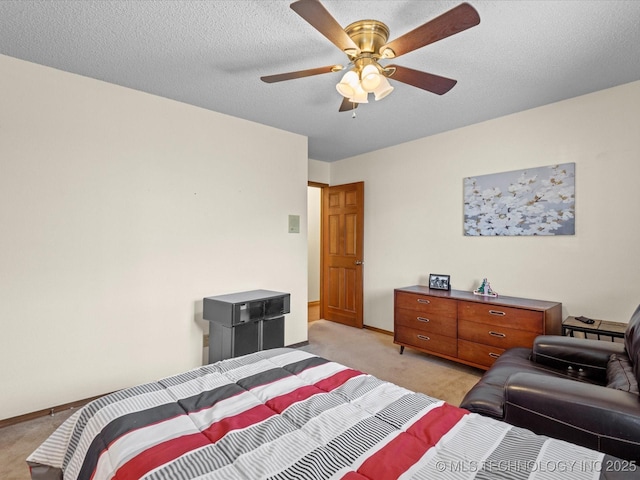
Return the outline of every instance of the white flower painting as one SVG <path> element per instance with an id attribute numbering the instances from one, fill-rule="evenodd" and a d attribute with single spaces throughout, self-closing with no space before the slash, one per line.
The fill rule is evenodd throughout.
<path id="1" fill-rule="evenodd" d="M 575 163 L 562 164 L 516 171 L 464 178 L 464 235 L 472 236 L 575 235 Z"/>

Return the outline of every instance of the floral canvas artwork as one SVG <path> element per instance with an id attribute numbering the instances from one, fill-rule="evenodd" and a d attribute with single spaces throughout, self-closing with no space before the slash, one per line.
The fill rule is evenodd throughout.
<path id="1" fill-rule="evenodd" d="M 464 235 L 469 236 L 519 236 L 542 235 L 575 235 L 575 163 L 562 164 L 501 173 L 464 178 Z"/>

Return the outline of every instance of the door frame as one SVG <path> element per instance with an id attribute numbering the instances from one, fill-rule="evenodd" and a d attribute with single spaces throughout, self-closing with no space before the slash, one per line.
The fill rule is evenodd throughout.
<path id="1" fill-rule="evenodd" d="M 324 260 L 323 247 L 323 224 L 322 220 L 323 216 L 323 204 L 322 199 L 325 193 L 325 189 L 329 187 L 329 184 L 317 182 L 308 181 L 308 187 L 320 188 L 321 201 L 320 202 L 320 224 L 319 228 L 320 234 L 320 277 L 319 300 L 320 303 L 319 308 L 319 315 L 321 319 L 324 318 L 324 309 L 323 305 L 324 293 L 324 272 L 323 264 Z"/>

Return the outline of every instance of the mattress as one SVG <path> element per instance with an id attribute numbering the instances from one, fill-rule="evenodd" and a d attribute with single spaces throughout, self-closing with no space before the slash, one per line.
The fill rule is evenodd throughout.
<path id="1" fill-rule="evenodd" d="M 74 414 L 27 458 L 33 480 L 110 480 L 182 480 L 333 479 L 356 480 L 389 479 L 591 479 L 628 478 L 637 475 L 635 465 L 579 446 L 534 434 L 529 431 L 467 411 L 421 393 L 417 393 L 299 349 L 278 348 L 218 362 L 154 382 L 118 391 L 93 401 Z"/>

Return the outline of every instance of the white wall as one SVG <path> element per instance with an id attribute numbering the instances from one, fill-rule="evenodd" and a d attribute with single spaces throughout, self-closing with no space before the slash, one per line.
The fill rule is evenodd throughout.
<path id="1" fill-rule="evenodd" d="M 387 330 L 393 330 L 393 288 L 425 283 L 429 273 L 449 273 L 454 289 L 473 290 L 485 276 L 500 294 L 563 302 L 563 315 L 584 315 L 595 318 L 626 322 L 640 302 L 640 187 L 640 81 L 508 116 L 333 163 L 330 169 L 332 185 L 364 180 L 365 184 L 365 227 L 364 314 L 365 324 Z M 463 237 L 463 178 L 467 177 L 574 161 L 576 165 L 576 234 L 572 236 L 540 237 Z"/>
<path id="2" fill-rule="evenodd" d="M 259 288 L 291 292 L 291 313 L 286 316 L 285 345 L 307 340 L 307 139 L 301 136 L 120 87 L 6 57 L 0 55 L 0 225 L 0 385 L 0 420 L 96 395 L 182 371 L 201 364 L 203 335 L 208 331 L 208 322 L 202 321 L 202 297 Z M 288 214 L 300 215 L 301 234 L 287 233 Z"/>

